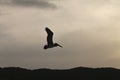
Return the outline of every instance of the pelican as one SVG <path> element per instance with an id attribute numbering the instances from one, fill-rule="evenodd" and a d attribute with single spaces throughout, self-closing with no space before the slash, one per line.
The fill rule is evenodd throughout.
<path id="1" fill-rule="evenodd" d="M 57 43 L 53 43 L 53 35 L 54 33 L 47 27 L 46 26 L 45 30 L 47 33 L 47 43 L 44 47 L 44 49 L 53 48 L 53 47 L 57 47 L 57 46 L 62 48 L 62 46 Z"/>

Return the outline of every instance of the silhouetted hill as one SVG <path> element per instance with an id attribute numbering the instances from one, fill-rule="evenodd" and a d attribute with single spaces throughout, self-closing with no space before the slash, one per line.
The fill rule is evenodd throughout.
<path id="1" fill-rule="evenodd" d="M 40 69 L 30 70 L 17 67 L 9 67 L 7 68 L 0 68 L 0 80 L 70 80 L 68 79 L 73 80 L 120 80 L 120 71 L 119 69 L 109 68 L 93 68 L 81 67 L 70 69 L 64 70 L 60 70 L 44 69 Z"/>

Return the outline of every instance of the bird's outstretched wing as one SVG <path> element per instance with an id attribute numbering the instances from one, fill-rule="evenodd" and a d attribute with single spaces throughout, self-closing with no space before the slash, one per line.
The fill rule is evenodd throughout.
<path id="1" fill-rule="evenodd" d="M 49 45 L 53 45 L 53 33 L 50 29 L 46 27 L 45 29 L 47 33 L 47 44 Z"/>

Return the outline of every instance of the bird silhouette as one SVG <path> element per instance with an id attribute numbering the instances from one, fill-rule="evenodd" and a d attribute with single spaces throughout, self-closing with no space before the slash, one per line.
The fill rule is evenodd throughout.
<path id="1" fill-rule="evenodd" d="M 57 43 L 53 43 L 53 34 L 54 34 L 47 26 L 45 29 L 47 33 L 47 45 L 44 46 L 44 50 L 45 49 L 56 47 L 58 46 L 62 48 L 62 46 Z"/>

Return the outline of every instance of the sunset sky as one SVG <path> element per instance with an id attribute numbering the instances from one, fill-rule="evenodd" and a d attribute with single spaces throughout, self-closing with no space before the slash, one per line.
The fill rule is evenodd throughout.
<path id="1" fill-rule="evenodd" d="M 111 67 L 120 68 L 120 0 L 0 0 L 0 66 L 3 67 L 21 67 L 34 69 L 39 68 L 55 68 L 59 69 L 70 68 L 81 66 L 86 67 Z M 46 50 L 43 49 L 43 47 L 46 43 L 46 39 L 47 35 L 45 31 L 45 27 L 49 27 L 54 33 L 54 41 L 62 45 L 64 47 L 62 48 L 58 48 L 60 47 L 53 48 Z"/>

